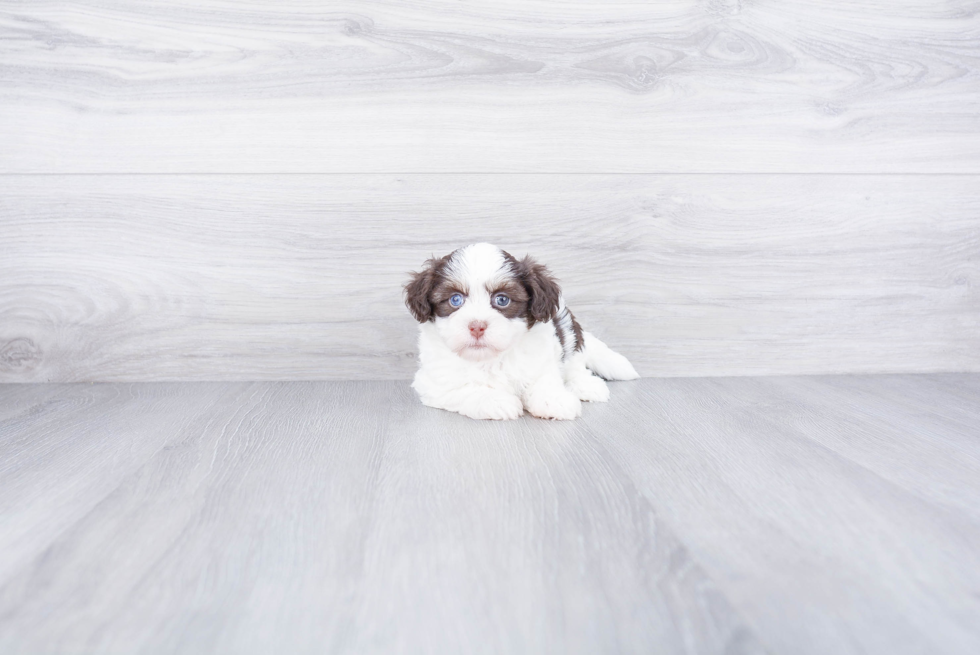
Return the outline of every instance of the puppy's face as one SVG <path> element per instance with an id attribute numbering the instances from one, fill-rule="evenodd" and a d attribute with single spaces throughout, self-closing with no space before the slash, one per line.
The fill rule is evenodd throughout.
<path id="1" fill-rule="evenodd" d="M 440 259 L 429 259 L 421 272 L 413 273 L 412 281 L 406 287 L 406 305 L 419 322 L 433 321 L 439 335 L 451 350 L 463 358 L 476 361 L 490 359 L 507 350 L 536 322 L 553 319 L 558 309 L 560 289 L 545 267 L 526 257 L 520 261 L 491 244 L 475 244 L 458 250 Z"/>

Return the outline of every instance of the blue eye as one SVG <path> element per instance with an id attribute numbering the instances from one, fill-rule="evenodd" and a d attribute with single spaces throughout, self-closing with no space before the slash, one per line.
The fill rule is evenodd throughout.
<path id="1" fill-rule="evenodd" d="M 449 300 L 451 306 L 458 307 L 462 305 L 464 301 L 464 298 L 462 294 L 456 293 L 451 296 Z"/>
<path id="2" fill-rule="evenodd" d="M 494 297 L 494 302 L 497 307 L 507 307 L 511 302 L 509 297 L 503 294 L 499 294 Z"/>

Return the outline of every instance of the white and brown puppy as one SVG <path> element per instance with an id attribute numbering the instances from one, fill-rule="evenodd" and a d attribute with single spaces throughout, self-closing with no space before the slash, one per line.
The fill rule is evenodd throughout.
<path id="1" fill-rule="evenodd" d="M 526 257 L 521 261 L 493 245 L 482 243 L 461 248 L 442 258 L 429 260 L 405 287 L 407 307 L 420 324 L 420 366 L 412 385 L 425 405 L 452 411 L 477 419 L 515 419 L 526 409 L 537 418 L 572 419 L 581 415 L 581 401 L 605 402 L 610 393 L 603 379 L 624 380 L 639 377 L 629 361 L 583 330 L 564 304 L 558 284 L 545 267 Z"/>

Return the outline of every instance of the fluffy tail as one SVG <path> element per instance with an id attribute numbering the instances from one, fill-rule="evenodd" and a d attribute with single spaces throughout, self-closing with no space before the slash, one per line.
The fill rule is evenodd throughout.
<path id="1" fill-rule="evenodd" d="M 622 355 L 611 350 L 608 346 L 588 332 L 583 332 L 585 362 L 586 366 L 599 376 L 607 380 L 632 380 L 640 377 L 628 360 Z"/>

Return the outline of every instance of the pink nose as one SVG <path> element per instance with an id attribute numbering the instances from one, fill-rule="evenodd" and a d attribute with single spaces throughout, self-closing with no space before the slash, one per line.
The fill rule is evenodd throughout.
<path id="1" fill-rule="evenodd" d="M 487 323 L 483 321 L 471 321 L 468 327 L 472 337 L 479 339 L 484 333 L 487 327 Z"/>

